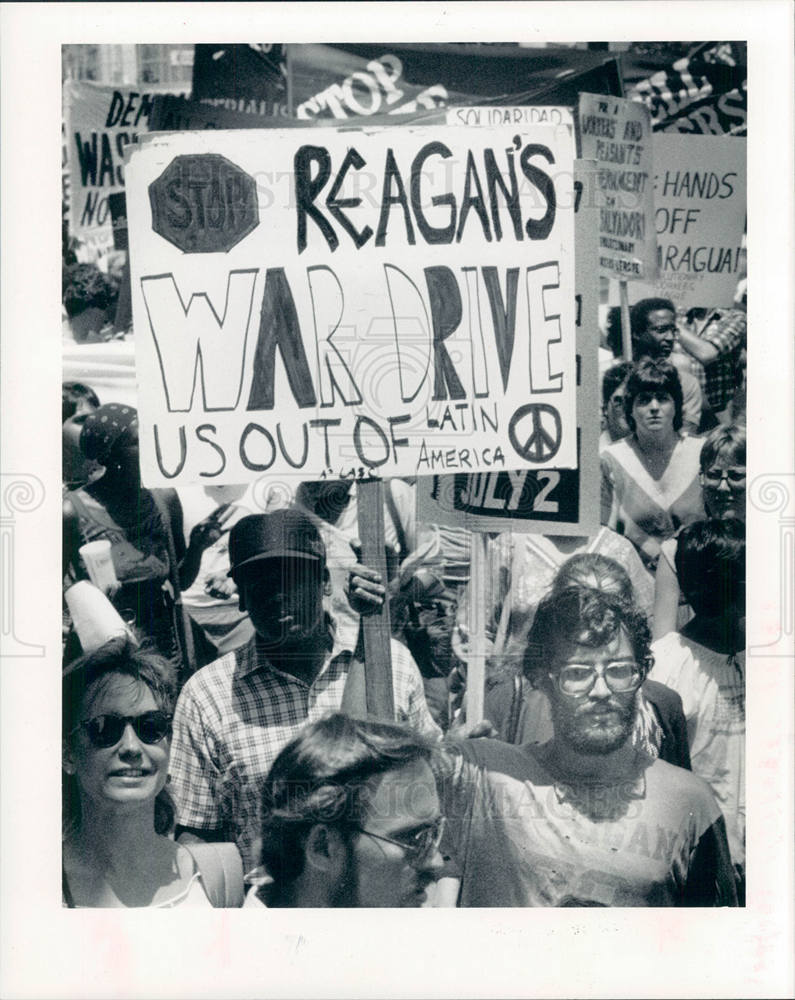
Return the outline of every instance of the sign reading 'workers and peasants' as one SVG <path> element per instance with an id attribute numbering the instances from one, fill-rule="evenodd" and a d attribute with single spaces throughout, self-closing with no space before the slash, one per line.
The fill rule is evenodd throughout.
<path id="1" fill-rule="evenodd" d="M 633 297 L 664 296 L 673 300 L 678 308 L 732 306 L 738 280 L 745 274 L 745 254 L 742 246 L 746 217 L 746 142 L 745 138 L 657 133 L 654 139 L 654 181 L 655 221 L 658 244 L 659 275 L 653 286 L 641 284 L 632 287 Z"/>
<path id="2" fill-rule="evenodd" d="M 576 466 L 573 141 L 567 131 L 546 126 L 485 129 L 404 127 L 345 130 L 329 129 L 181 133 L 152 138 L 132 151 L 126 172 L 133 311 L 136 334 L 142 475 L 146 486 L 250 481 L 264 475 L 302 478 L 425 475 L 465 471 L 567 468 Z"/>
<path id="3" fill-rule="evenodd" d="M 598 168 L 594 196 L 599 207 L 599 265 L 601 275 L 622 280 L 655 280 L 657 266 L 654 222 L 652 132 L 648 108 L 636 102 L 603 95 L 581 93 L 579 105 L 579 125 L 582 158 L 597 160 Z"/>

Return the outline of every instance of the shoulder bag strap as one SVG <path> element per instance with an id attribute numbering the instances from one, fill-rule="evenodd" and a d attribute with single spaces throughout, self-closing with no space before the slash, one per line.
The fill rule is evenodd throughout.
<path id="1" fill-rule="evenodd" d="M 191 843 L 182 845 L 191 853 L 198 868 L 209 900 L 214 907 L 242 907 L 244 892 L 242 861 L 235 843 Z"/>

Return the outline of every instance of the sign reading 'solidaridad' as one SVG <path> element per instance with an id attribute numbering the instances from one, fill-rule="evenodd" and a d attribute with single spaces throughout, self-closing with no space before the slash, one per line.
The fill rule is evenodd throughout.
<path id="1" fill-rule="evenodd" d="M 528 468 L 570 468 L 576 465 L 573 140 L 570 131 L 546 126 L 484 129 L 404 127 L 179 133 L 153 138 L 132 153 L 126 170 L 132 289 L 138 378 L 142 477 L 146 486 L 250 481 L 263 475 L 301 478 L 391 476 Z"/>

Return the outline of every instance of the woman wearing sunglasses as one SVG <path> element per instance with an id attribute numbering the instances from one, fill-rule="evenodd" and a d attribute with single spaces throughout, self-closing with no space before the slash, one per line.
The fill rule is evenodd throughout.
<path id="1" fill-rule="evenodd" d="M 218 844 L 184 847 L 167 836 L 173 825 L 173 806 L 166 790 L 171 732 L 171 716 L 175 694 L 173 669 L 162 657 L 141 651 L 128 638 L 114 639 L 66 667 L 63 679 L 63 828 L 62 885 L 64 905 L 71 907 L 155 907 L 231 905 L 242 904 L 242 865 L 233 845 Z"/>
<path id="2" fill-rule="evenodd" d="M 732 424 L 716 427 L 705 440 L 700 458 L 700 476 L 707 517 L 723 520 L 733 518 L 745 524 L 746 516 L 746 430 L 742 425 Z M 683 600 L 675 566 L 678 539 L 674 537 L 663 543 L 655 579 L 653 638 L 658 639 L 671 632 L 683 628 L 693 616 L 692 610 Z"/>

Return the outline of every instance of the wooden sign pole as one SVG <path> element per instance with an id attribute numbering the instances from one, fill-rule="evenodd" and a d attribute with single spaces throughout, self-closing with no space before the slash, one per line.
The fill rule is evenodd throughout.
<path id="1" fill-rule="evenodd" d="M 622 338 L 622 351 L 624 359 L 630 362 L 633 362 L 633 354 L 630 321 L 630 313 L 628 297 L 628 283 L 624 280 L 619 280 L 620 306 Z"/>
<path id="2" fill-rule="evenodd" d="M 471 532 L 471 563 L 469 617 L 469 651 L 467 664 L 466 711 L 467 724 L 476 724 L 484 719 L 485 663 L 486 657 L 485 610 L 486 558 L 488 534 L 480 532 Z"/>
<path id="3" fill-rule="evenodd" d="M 367 712 L 369 717 L 390 721 L 395 719 L 390 647 L 391 635 L 388 595 L 380 611 L 362 617 L 365 658 L 365 683 Z M 379 479 L 361 481 L 357 483 L 357 509 L 359 537 L 361 542 L 363 564 L 380 573 L 383 581 L 387 582 L 387 572 L 385 551 L 383 481 Z"/>

